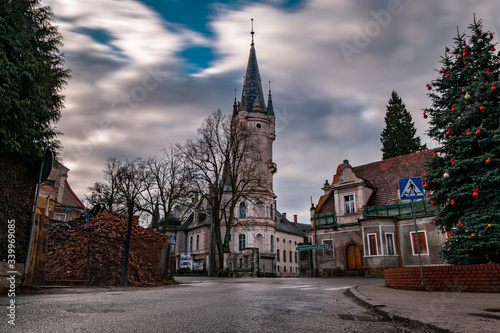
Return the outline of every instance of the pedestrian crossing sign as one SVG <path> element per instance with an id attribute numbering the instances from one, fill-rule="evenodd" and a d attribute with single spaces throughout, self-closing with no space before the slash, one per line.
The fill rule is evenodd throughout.
<path id="1" fill-rule="evenodd" d="M 405 200 L 424 199 L 424 192 L 422 178 L 420 177 L 416 177 L 412 178 L 398 179 L 399 185 L 399 192 L 401 200 Z"/>

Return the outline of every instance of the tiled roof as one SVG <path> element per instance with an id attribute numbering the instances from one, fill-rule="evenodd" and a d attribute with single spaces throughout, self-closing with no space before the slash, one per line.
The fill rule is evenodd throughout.
<path id="1" fill-rule="evenodd" d="M 372 163 L 354 167 L 352 169 L 358 177 L 368 181 L 376 188 L 375 192 L 370 199 L 367 206 L 373 206 L 391 204 L 398 201 L 398 178 L 420 177 L 424 175 L 426 162 L 433 156 L 433 150 L 425 150 L 418 152 L 400 156 Z"/>
<path id="2" fill-rule="evenodd" d="M 276 227 L 276 231 L 279 231 L 287 233 L 292 234 L 303 236 L 307 235 L 308 228 L 309 226 L 297 223 L 293 223 L 287 220 L 282 214 L 277 211 L 275 211 Z"/>

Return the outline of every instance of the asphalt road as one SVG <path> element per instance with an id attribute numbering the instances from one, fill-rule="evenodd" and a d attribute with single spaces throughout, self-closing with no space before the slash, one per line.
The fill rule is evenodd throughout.
<path id="1" fill-rule="evenodd" d="M 384 283 L 379 279 L 353 278 L 316 279 L 304 278 L 268 278 L 264 279 L 228 278 L 199 278 L 179 277 L 180 285 L 164 287 L 148 288 L 115 287 L 109 288 L 76 288 L 52 289 L 39 294 L 16 296 L 16 327 L 9 325 L 6 311 L 9 300 L 4 294 L 0 299 L 1 313 L 0 332 L 142 332 L 303 332 L 425 332 L 424 330 L 403 328 L 400 323 L 386 321 L 345 294 L 346 290 L 352 286 L 370 283 Z"/>

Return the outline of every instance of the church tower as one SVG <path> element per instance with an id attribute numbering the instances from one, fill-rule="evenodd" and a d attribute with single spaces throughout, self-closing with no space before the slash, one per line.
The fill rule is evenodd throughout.
<path id="1" fill-rule="evenodd" d="M 275 139 L 275 117 L 270 87 L 266 106 L 257 60 L 254 39 L 253 22 L 252 18 L 251 45 L 240 101 L 233 104 L 233 120 L 243 124 L 250 129 L 253 137 L 259 148 L 257 159 L 259 163 L 260 185 L 261 189 L 256 193 L 252 193 L 253 200 L 243 200 L 239 205 L 237 213 L 238 221 L 234 228 L 233 249 L 235 264 L 239 265 L 244 248 L 252 248 L 257 251 L 260 258 L 260 268 L 264 267 L 268 273 L 273 273 L 274 268 L 276 220 L 275 211 L 276 196 L 273 189 L 273 176 L 277 171 L 277 165 L 273 161 L 273 143 Z"/>

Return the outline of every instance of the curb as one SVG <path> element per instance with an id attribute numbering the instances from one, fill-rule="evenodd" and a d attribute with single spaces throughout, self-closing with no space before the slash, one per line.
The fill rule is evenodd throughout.
<path id="1" fill-rule="evenodd" d="M 404 316 L 397 311 L 385 310 L 386 306 L 385 304 L 377 304 L 371 299 L 360 293 L 357 289 L 359 286 L 354 286 L 349 289 L 351 295 L 370 308 L 387 320 L 391 320 L 430 328 L 437 332 L 450 333 L 451 331 L 446 329 L 440 328 L 431 324 L 421 321 L 409 318 Z"/>

